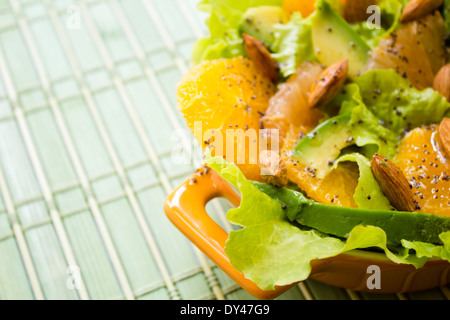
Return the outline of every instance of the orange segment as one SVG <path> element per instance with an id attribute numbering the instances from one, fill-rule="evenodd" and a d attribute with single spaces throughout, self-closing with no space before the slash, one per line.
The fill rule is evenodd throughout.
<path id="1" fill-rule="evenodd" d="M 313 172 L 293 158 L 291 151 L 295 146 L 302 135 L 309 132 L 303 127 L 294 127 L 292 126 L 286 137 L 281 154 L 283 159 L 286 163 L 288 171 L 288 176 L 289 180 L 296 184 L 299 188 L 305 192 L 308 197 L 318 202 L 332 205 L 356 208 L 357 206 L 353 198 L 358 183 L 359 175 L 359 171 L 356 163 L 342 163 L 339 167 L 328 174 L 325 178 L 321 179 L 317 178 Z"/>
<path id="2" fill-rule="evenodd" d="M 214 147 L 215 156 L 221 150 L 220 154 L 227 158 L 227 131 L 238 134 L 247 135 L 244 142 L 230 136 L 231 146 L 234 150 L 234 155 L 229 155 L 249 179 L 261 181 L 257 162 L 258 156 L 252 147 L 258 144 L 259 139 L 260 119 L 267 108 L 269 99 L 275 92 L 275 87 L 267 77 L 258 71 L 253 63 L 247 58 L 240 57 L 232 59 L 221 59 L 210 61 L 205 61 L 194 67 L 185 74 L 177 88 L 177 104 L 184 116 L 188 127 L 192 130 L 197 141 L 204 149 L 208 146 Z M 245 161 L 237 156 L 245 157 Z"/>
<path id="3" fill-rule="evenodd" d="M 316 11 L 316 0 L 283 0 L 283 8 L 285 12 L 289 15 L 295 12 L 299 12 L 303 18 L 306 18 Z M 328 0 L 330 4 L 336 12 L 342 15 L 343 13 L 344 7 L 346 3 L 346 0 Z"/>
<path id="4" fill-rule="evenodd" d="M 323 70 L 320 64 L 316 63 L 306 62 L 299 66 L 295 74 L 290 77 L 286 82 L 279 85 L 277 93 L 269 100 L 269 106 L 265 115 L 262 119 L 265 128 L 272 128 L 280 130 L 280 137 L 284 138 L 292 125 L 296 127 L 302 126 L 309 131 L 316 127 L 323 115 L 321 111 L 317 109 L 311 109 L 309 106 L 309 92 L 312 86 Z"/>
<path id="5" fill-rule="evenodd" d="M 403 25 L 395 32 L 388 37 L 383 38 L 371 54 L 371 59 L 367 65 L 365 70 L 386 69 L 393 69 L 406 78 L 408 78 L 415 87 L 419 89 L 424 89 L 432 86 L 435 75 L 446 62 L 448 57 L 445 44 L 445 36 L 446 30 L 445 23 L 440 13 L 437 10 L 434 14 L 430 14 L 418 20 Z"/>
<path id="6" fill-rule="evenodd" d="M 283 2 L 283 6 L 284 10 L 290 14 L 294 12 L 300 12 L 303 18 L 307 17 L 314 12 L 315 12 L 315 0 L 284 0 Z"/>
<path id="7" fill-rule="evenodd" d="M 396 157 L 396 162 L 411 182 L 415 197 L 421 208 L 421 212 L 431 213 L 450 217 L 450 175 L 450 163 L 441 150 L 438 137 L 439 125 L 433 125 L 415 129 L 409 133 L 402 141 L 399 147 L 399 151 Z"/>

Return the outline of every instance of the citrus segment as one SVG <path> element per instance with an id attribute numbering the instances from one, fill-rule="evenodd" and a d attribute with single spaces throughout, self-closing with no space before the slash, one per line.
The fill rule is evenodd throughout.
<path id="1" fill-rule="evenodd" d="M 408 78 L 415 87 L 419 89 L 424 89 L 432 86 L 435 75 L 446 62 L 447 58 L 447 53 L 445 45 L 445 38 L 446 30 L 445 23 L 440 13 L 437 10 L 434 14 L 430 14 L 418 20 L 405 24 L 398 30 L 380 41 L 379 45 L 375 48 L 371 55 L 371 61 L 366 65 L 366 70 L 383 69 L 393 69 L 406 78 Z"/>
<path id="2" fill-rule="evenodd" d="M 285 12 L 289 15 L 295 12 L 300 12 L 302 17 L 306 18 L 312 14 L 316 11 L 316 4 L 317 0 L 283 0 L 283 8 Z M 346 3 L 346 0 L 328 0 L 328 1 L 335 11 L 341 15 L 343 15 L 344 11 L 344 7 Z M 362 0 L 357 0 L 360 1 Z"/>
<path id="3" fill-rule="evenodd" d="M 283 8 L 287 13 L 291 14 L 294 12 L 300 12 L 303 18 L 304 17 L 305 18 L 312 14 L 315 10 L 315 4 L 316 0 L 284 0 L 283 3 Z"/>
<path id="4" fill-rule="evenodd" d="M 303 126 L 306 130 L 312 130 L 319 122 L 323 117 L 321 110 L 309 108 L 309 92 L 317 78 L 323 70 L 320 64 L 317 63 L 305 62 L 298 67 L 296 73 L 289 78 L 286 82 L 279 85 L 277 93 L 269 100 L 269 105 L 264 117 L 261 119 L 265 128 L 269 128 L 278 129 L 280 133 L 280 137 L 284 138 L 289 130 L 291 125 L 295 127 Z"/>
<path id="5" fill-rule="evenodd" d="M 399 151 L 395 159 L 396 163 L 401 169 L 409 180 L 413 190 L 415 198 L 419 205 L 421 212 L 450 216 L 450 163 L 442 151 L 439 141 L 438 135 L 439 125 L 431 125 L 413 130 L 403 139 L 399 146 Z"/>
<path id="6" fill-rule="evenodd" d="M 210 147 L 213 154 L 222 156 L 238 165 L 246 177 L 252 180 L 260 181 L 257 150 L 252 147 L 258 146 L 259 140 L 260 119 L 267 108 L 269 99 L 275 92 L 275 88 L 271 81 L 257 69 L 250 59 L 242 57 L 230 59 L 221 59 L 203 62 L 193 68 L 185 74 L 177 88 L 177 104 L 197 141 L 203 148 Z M 240 141 L 236 136 L 243 137 Z"/>

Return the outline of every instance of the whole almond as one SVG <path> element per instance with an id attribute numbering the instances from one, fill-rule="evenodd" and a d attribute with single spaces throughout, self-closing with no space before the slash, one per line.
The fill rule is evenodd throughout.
<path id="1" fill-rule="evenodd" d="M 444 118 L 440 124 L 439 129 L 439 135 L 440 141 L 444 150 L 446 156 L 450 161 L 450 118 Z"/>
<path id="2" fill-rule="evenodd" d="M 437 9 L 443 4 L 443 0 L 411 0 L 405 7 L 402 13 L 401 20 L 402 23 L 406 23 L 411 21 L 416 20 L 431 13 Z"/>
<path id="3" fill-rule="evenodd" d="M 392 162 L 388 159 L 377 154 L 375 154 L 372 159 L 371 164 L 372 171 L 383 193 L 388 199 L 393 207 L 399 211 L 412 212 L 416 211 L 418 209 L 418 205 L 414 198 L 409 182 L 403 172 Z"/>
<path id="4" fill-rule="evenodd" d="M 258 70 L 259 70 L 264 74 L 275 84 L 279 79 L 279 68 L 278 64 L 272 57 L 269 51 L 262 42 L 254 37 L 247 34 L 243 34 L 244 43 L 244 47 L 248 57 L 252 60 Z"/>
<path id="5" fill-rule="evenodd" d="M 346 59 L 333 64 L 322 72 L 314 83 L 309 93 L 309 107 L 312 108 L 319 107 L 325 105 L 335 98 L 340 91 L 343 87 L 347 78 L 348 72 L 348 60 Z"/>
<path id="6" fill-rule="evenodd" d="M 437 91 L 450 102 L 450 64 L 446 64 L 446 65 L 442 67 L 436 75 L 434 79 L 433 85 L 433 89 Z"/>

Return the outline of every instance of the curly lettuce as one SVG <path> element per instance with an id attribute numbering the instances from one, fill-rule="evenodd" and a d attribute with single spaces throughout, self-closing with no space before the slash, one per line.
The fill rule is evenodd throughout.
<path id="1" fill-rule="evenodd" d="M 354 162 L 358 165 L 359 171 L 359 177 L 357 186 L 353 197 L 359 209 L 380 210 L 391 210 L 392 208 L 390 202 L 383 193 L 371 170 L 370 160 L 361 154 L 359 153 L 352 153 L 341 156 L 332 167 L 335 168 L 342 162 L 351 161 L 349 162 Z M 371 198 L 367 198 L 369 194 Z"/>
<path id="2" fill-rule="evenodd" d="M 281 73 L 286 78 L 295 73 L 297 67 L 301 62 L 315 60 L 314 49 L 312 39 L 312 30 L 311 19 L 303 19 L 299 12 L 294 12 L 289 22 L 285 24 L 276 24 L 274 27 L 274 42 L 271 46 L 272 56 L 279 64 Z"/>
<path id="3" fill-rule="evenodd" d="M 359 151 L 367 157 L 371 157 L 376 152 L 390 158 L 395 155 L 397 151 L 397 147 L 398 139 L 396 134 L 384 126 L 380 120 L 366 105 L 360 89 L 356 84 L 352 83 L 345 86 L 344 88 L 332 103 L 340 106 L 339 114 L 344 114 L 351 113 L 351 118 L 350 127 L 357 146 L 363 148 Z"/>
<path id="4" fill-rule="evenodd" d="M 221 58 L 232 58 L 238 56 L 245 55 L 242 37 L 239 30 L 242 17 L 246 10 L 252 7 L 267 5 L 268 6 L 282 6 L 282 0 L 202 0 L 199 4 L 198 8 L 202 11 L 207 12 L 209 16 L 206 21 L 209 32 L 209 37 L 199 39 L 194 46 L 192 56 L 192 63 L 197 64 L 204 60 L 211 60 Z"/>
<path id="5" fill-rule="evenodd" d="M 409 80 L 401 76 L 394 70 L 374 70 L 366 73 L 355 79 L 354 83 L 359 87 L 360 95 L 368 109 L 376 116 L 383 125 L 397 134 L 401 134 L 404 130 L 410 130 L 423 125 L 438 123 L 450 112 L 450 104 L 442 95 L 430 88 L 423 90 L 419 90 L 412 86 Z"/>

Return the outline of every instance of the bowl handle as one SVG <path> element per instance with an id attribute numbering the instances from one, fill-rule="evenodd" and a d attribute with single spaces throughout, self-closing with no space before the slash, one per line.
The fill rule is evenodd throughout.
<path id="1" fill-rule="evenodd" d="M 239 196 L 227 182 L 214 171 L 207 167 L 202 167 L 170 194 L 165 202 L 164 207 L 167 216 L 172 223 L 192 242 L 220 268 L 246 291 L 258 299 L 263 300 L 272 300 L 292 287 L 293 285 L 278 287 L 273 290 L 262 290 L 233 267 L 225 253 L 225 245 L 228 238 L 228 233 L 209 216 L 205 208 L 209 201 L 215 198 L 226 198 L 235 206 L 239 206 L 240 200 Z"/>

